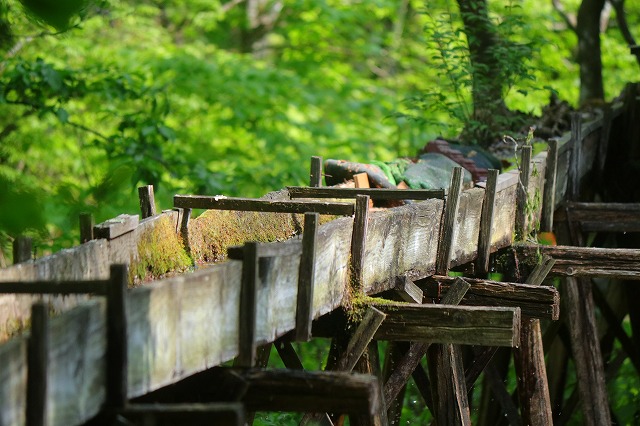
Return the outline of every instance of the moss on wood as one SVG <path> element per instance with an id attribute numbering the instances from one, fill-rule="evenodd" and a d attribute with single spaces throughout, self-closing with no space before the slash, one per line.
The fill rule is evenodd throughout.
<path id="1" fill-rule="evenodd" d="M 197 263 L 208 263 L 217 262 L 225 259 L 227 254 L 227 247 L 243 244 L 248 241 L 267 242 L 284 241 L 301 232 L 303 220 L 303 216 L 291 214 L 232 211 L 209 210 L 189 222 L 189 242 L 191 255 Z"/>
<path id="2" fill-rule="evenodd" d="M 185 249 L 182 239 L 176 232 L 174 222 L 168 217 L 161 217 L 155 226 L 144 231 L 137 242 L 138 254 L 137 259 L 132 259 L 131 264 L 129 282 L 134 284 L 159 278 L 169 273 L 177 273 L 186 271 L 194 264 Z"/>

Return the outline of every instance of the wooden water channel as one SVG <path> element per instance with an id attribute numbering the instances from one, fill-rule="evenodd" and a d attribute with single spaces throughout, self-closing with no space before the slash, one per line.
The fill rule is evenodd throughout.
<path id="1" fill-rule="evenodd" d="M 119 418 L 137 424 L 243 424 L 252 420 L 254 411 L 304 411 L 303 424 L 341 424 L 341 414 L 349 414 L 351 424 L 378 425 L 397 423 L 405 385 L 411 376 L 438 424 L 470 424 L 469 393 L 481 373 L 495 402 L 487 402 L 481 423 L 498 425 L 498 419 L 514 424 L 560 424 L 580 404 L 586 424 L 611 424 L 594 304 L 606 313 L 606 301 L 592 296 L 590 276 L 607 276 L 629 279 L 640 278 L 640 249 L 583 249 L 582 232 L 638 231 L 637 206 L 579 204 L 582 183 L 602 168 L 611 126 L 622 126 L 636 102 L 635 96 L 587 122 L 575 115 L 571 134 L 550 143 L 549 151 L 531 157 L 531 147 L 523 147 L 520 170 L 506 173 L 489 172 L 487 183 L 463 189 L 461 168 L 455 170 L 447 191 L 320 188 L 321 161 L 312 159 L 311 188 L 287 188 L 257 200 L 214 196 L 175 196 L 174 209 L 157 214 L 149 187 L 140 188 L 142 217 L 124 215 L 92 228 L 89 217 L 82 219 L 84 244 L 41 259 L 19 263 L 0 272 L 0 334 L 9 333 L 11 324 L 30 323 L 30 332 L 18 333 L 0 345 L 0 425 L 77 425 L 90 421 L 111 424 Z M 304 232 L 285 241 L 268 243 L 250 242 L 228 250 L 229 261 L 127 290 L 130 275 L 123 264 L 136 264 L 145 254 L 149 232 L 168 223 L 194 256 L 200 218 L 191 219 L 191 208 L 242 212 L 229 218 L 246 226 L 246 211 L 260 211 L 260 217 L 285 217 L 283 233 Z M 550 353 L 546 369 L 544 354 L 560 327 L 560 292 L 546 280 L 547 274 L 568 277 L 561 287 L 573 360 L 579 380 L 576 394 L 566 402 L 559 395 L 565 387 L 550 372 L 567 360 L 567 350 Z M 322 336 L 334 339 L 326 371 L 304 371 L 291 343 Z M 495 253 L 513 246 L 512 257 L 530 265 L 505 283 L 485 279 Z M 568 223 L 566 246 L 548 247 L 513 240 L 530 235 L 539 221 L 541 231 L 551 231 L 556 210 L 556 223 Z M 516 399 L 505 389 L 500 347 L 512 351 L 519 383 Z M 631 359 L 638 353 L 613 311 L 609 326 Z M 413 199 L 414 203 L 387 209 L 369 209 L 369 199 Z M 287 369 L 265 369 L 265 354 L 276 340 L 276 347 Z M 379 341 L 389 341 L 385 371 L 381 371 Z M 451 268 L 461 268 L 477 278 L 449 278 Z M 601 213 L 621 217 L 627 211 L 624 221 L 598 221 Z M 365 296 L 390 296 L 396 302 Z M 323 222 L 325 215 L 342 216 Z M 427 356 L 428 372 L 420 363 Z"/>

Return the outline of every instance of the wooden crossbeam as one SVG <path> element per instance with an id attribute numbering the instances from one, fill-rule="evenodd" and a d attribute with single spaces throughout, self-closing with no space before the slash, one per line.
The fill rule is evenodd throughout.
<path id="1" fill-rule="evenodd" d="M 514 283 L 506 283 L 488 280 L 464 278 L 471 285 L 460 305 L 475 306 L 520 307 L 523 317 L 558 320 L 560 311 L 560 297 L 557 289 L 550 286 L 538 286 Z M 455 281 L 454 277 L 436 275 L 418 282 L 423 290 L 426 297 L 439 298 L 441 292 L 443 293 L 449 289 Z"/>
<path id="2" fill-rule="evenodd" d="M 350 216 L 354 214 L 355 207 L 352 203 L 308 201 L 276 200 L 271 200 L 229 197 L 220 196 L 178 195 L 174 195 L 174 207 L 182 208 L 203 209 L 230 210 L 285 213 L 297 213 L 301 214 L 309 212 L 324 214 Z"/>
<path id="3" fill-rule="evenodd" d="M 640 232 L 640 203 L 597 203 L 575 202 L 567 202 L 564 209 L 558 209 L 554 216 L 554 221 L 568 221 L 567 215 L 570 214 L 570 221 L 579 223 L 579 228 L 584 232 Z"/>
<path id="4" fill-rule="evenodd" d="M 378 379 L 371 375 L 330 371 L 309 371 L 282 369 L 272 370 L 230 367 L 216 367 L 194 375 L 167 387 L 138 398 L 135 403 L 155 403 L 216 402 L 234 401 L 243 403 L 246 411 L 267 411 L 324 412 L 374 415 L 381 405 L 381 397 Z"/>
<path id="5" fill-rule="evenodd" d="M 426 200 L 435 198 L 440 199 L 444 199 L 444 189 L 437 189 L 433 190 L 429 189 L 400 189 L 378 188 L 344 188 L 322 187 L 302 187 L 292 186 L 287 188 L 291 198 L 334 198 L 339 199 L 350 198 L 354 198 L 358 195 L 367 195 L 373 200 Z"/>
<path id="6" fill-rule="evenodd" d="M 623 249 L 565 246 L 550 246 L 526 244 L 514 246 L 519 256 L 531 259 L 541 255 L 549 255 L 556 261 L 550 273 L 551 275 L 573 277 L 594 277 L 594 276 L 640 280 L 640 249 Z"/>
<path id="7" fill-rule="evenodd" d="M 485 307 L 438 305 L 426 305 L 390 303 L 374 306 L 388 316 L 375 334 L 375 340 L 426 341 L 437 343 L 446 343 L 513 347 L 519 345 L 521 308 Z"/>
<path id="8" fill-rule="evenodd" d="M 136 421 L 136 424 L 151 424 L 157 426 L 171 426 L 175 425 L 196 426 L 212 425 L 229 426 L 245 426 L 245 417 L 243 405 L 240 403 L 226 402 L 224 403 L 211 403 L 205 404 L 201 403 L 171 404 L 132 404 L 123 409 L 118 411 L 119 415 L 130 421 Z"/>
<path id="9" fill-rule="evenodd" d="M 56 280 L 54 281 L 30 281 L 8 282 L 0 282 L 0 294 L 57 294 L 62 295 L 83 294 L 106 295 L 110 280 L 104 280 L 75 281 L 69 280 Z"/>

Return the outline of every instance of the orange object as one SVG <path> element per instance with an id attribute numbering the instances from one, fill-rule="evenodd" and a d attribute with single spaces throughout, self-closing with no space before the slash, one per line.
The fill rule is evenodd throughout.
<path id="1" fill-rule="evenodd" d="M 556 237 L 554 233 L 550 232 L 540 232 L 537 238 L 539 243 L 543 245 L 545 245 L 556 246 L 557 244 Z"/>

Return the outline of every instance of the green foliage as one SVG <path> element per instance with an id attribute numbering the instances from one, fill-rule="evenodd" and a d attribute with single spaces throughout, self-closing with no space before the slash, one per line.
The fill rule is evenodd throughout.
<path id="1" fill-rule="evenodd" d="M 502 99 L 487 99 L 483 102 L 497 102 L 508 99 L 512 92 L 527 96 L 530 91 L 536 90 L 536 78 L 533 72 L 533 64 L 536 57 L 537 47 L 535 42 L 522 36 L 530 25 L 523 14 L 522 6 L 509 2 L 491 15 L 491 23 L 495 29 L 494 44 L 486 53 L 494 65 L 490 71 L 485 64 L 472 61 L 468 47 L 470 35 L 466 33 L 459 13 L 447 7 L 446 11 L 434 11 L 428 6 L 421 12 L 427 17 L 425 29 L 428 35 L 427 51 L 432 61 L 432 67 L 438 71 L 439 84 L 431 86 L 428 90 L 407 98 L 407 108 L 412 112 L 407 116 L 415 120 L 435 123 L 443 113 L 450 118 L 447 136 L 455 137 L 463 131 L 470 137 L 470 142 L 476 143 L 483 139 L 482 135 L 496 135 L 521 124 L 515 122 L 507 109 L 502 115 L 492 117 L 493 122 L 489 123 L 477 110 L 481 105 L 474 105 L 474 93 L 491 93 L 490 87 L 500 81 L 501 93 L 496 94 Z M 491 74 L 495 69 L 499 74 Z"/>

